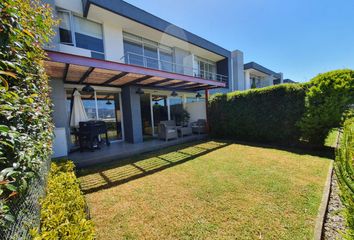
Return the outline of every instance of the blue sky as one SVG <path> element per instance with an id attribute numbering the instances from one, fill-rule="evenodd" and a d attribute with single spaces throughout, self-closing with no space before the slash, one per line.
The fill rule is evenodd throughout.
<path id="1" fill-rule="evenodd" d="M 354 68 L 354 0 L 177 0 L 125 0 L 128 2 L 170 22 L 200 36 L 229 50 L 239 49 L 244 52 L 245 62 L 254 61 L 277 72 L 284 72 L 284 78 L 302 82 L 307 81 L 319 73 L 341 68 Z"/>

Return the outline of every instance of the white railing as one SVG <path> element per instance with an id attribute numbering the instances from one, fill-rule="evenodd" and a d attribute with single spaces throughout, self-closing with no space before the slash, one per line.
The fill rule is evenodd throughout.
<path id="1" fill-rule="evenodd" d="M 126 55 L 121 58 L 121 60 L 123 59 L 126 64 L 136 65 L 159 70 L 170 72 L 187 75 L 201 78 L 209 80 L 213 80 L 221 82 L 228 82 L 228 76 L 202 70 L 188 66 L 178 64 L 171 62 L 158 59 L 130 52 L 129 51 Z"/>

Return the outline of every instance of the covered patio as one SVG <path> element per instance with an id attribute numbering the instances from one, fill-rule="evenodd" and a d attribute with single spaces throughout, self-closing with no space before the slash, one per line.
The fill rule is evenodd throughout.
<path id="1" fill-rule="evenodd" d="M 78 167 L 84 167 L 162 148 L 178 144 L 205 138 L 206 134 L 190 135 L 167 141 L 157 140 L 158 125 L 160 121 L 173 120 L 173 104 L 180 104 L 183 109 L 188 105 L 187 96 L 199 96 L 204 93 L 203 101 L 195 103 L 190 110 L 192 114 L 201 109 L 204 113 L 202 118 L 195 115 L 194 120 L 205 118 L 207 127 L 207 116 L 206 111 L 208 103 L 208 89 L 226 87 L 227 83 L 223 81 L 212 80 L 199 77 L 181 74 L 128 64 L 97 59 L 53 51 L 47 51 L 48 59 L 44 62 L 52 87 L 52 97 L 54 105 L 54 118 L 56 129 L 56 137 L 54 145 L 57 149 L 76 163 Z M 68 101 L 72 98 L 71 93 L 73 89 L 81 90 L 81 96 L 90 120 L 103 120 L 113 128 L 107 134 L 114 137 L 111 146 L 101 145 L 101 149 L 93 151 L 75 152 L 70 151 L 73 145 L 72 129 L 69 122 Z M 93 89 L 88 93 L 83 90 L 88 87 Z M 146 138 L 144 134 L 150 134 L 152 138 Z M 176 97 L 180 98 L 177 102 Z"/>

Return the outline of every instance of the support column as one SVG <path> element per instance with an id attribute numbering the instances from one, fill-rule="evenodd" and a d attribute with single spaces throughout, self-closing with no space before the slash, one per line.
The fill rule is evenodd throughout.
<path id="1" fill-rule="evenodd" d="M 50 79 L 49 83 L 51 90 L 50 96 L 53 104 L 53 110 L 52 115 L 55 127 L 55 136 L 53 144 L 53 158 L 58 157 L 67 156 L 68 152 L 68 149 L 70 149 L 70 135 L 69 118 L 66 107 L 66 94 L 64 86 L 64 82 L 60 79 Z"/>
<path id="2" fill-rule="evenodd" d="M 143 142 L 143 140 L 141 114 L 140 99 L 140 95 L 136 93 L 138 87 L 134 86 L 126 86 L 122 88 L 122 104 L 124 117 L 123 121 L 124 121 L 125 140 L 130 143 L 138 143 Z"/>
<path id="3" fill-rule="evenodd" d="M 233 75 L 232 78 L 234 89 L 232 89 L 232 91 L 241 90 L 239 91 L 244 90 L 246 89 L 245 85 L 244 74 L 244 63 L 243 52 L 238 50 L 236 50 L 232 52 L 232 71 Z"/>
<path id="4" fill-rule="evenodd" d="M 209 116 L 208 111 L 209 101 L 208 103 L 209 97 L 209 90 L 207 89 L 205 89 L 205 99 L 206 115 L 206 130 L 208 134 L 209 132 Z"/>

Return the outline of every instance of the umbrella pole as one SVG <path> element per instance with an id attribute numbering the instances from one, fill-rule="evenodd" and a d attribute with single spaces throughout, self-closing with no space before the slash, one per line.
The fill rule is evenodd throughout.
<path id="1" fill-rule="evenodd" d="M 77 89 L 78 88 L 74 88 L 71 95 L 70 109 L 69 124 L 70 127 L 71 116 L 72 118 L 72 112 L 74 101 L 74 94 Z"/>
<path id="2" fill-rule="evenodd" d="M 71 95 L 70 108 L 69 125 L 70 135 L 70 137 L 72 133 L 71 132 L 71 128 L 70 124 L 71 120 L 73 107 L 74 101 L 74 94 L 76 90 L 77 92 L 77 88 L 74 88 Z M 81 148 L 77 147 L 75 149 L 75 144 L 74 144 L 74 148 L 72 148 L 73 146 L 71 146 L 70 153 L 78 151 Z M 75 137 L 75 141 L 77 140 L 76 137 L 76 130 L 77 132 L 76 128 L 74 128 L 75 130 L 74 129 L 75 133 L 74 131 Z"/>

